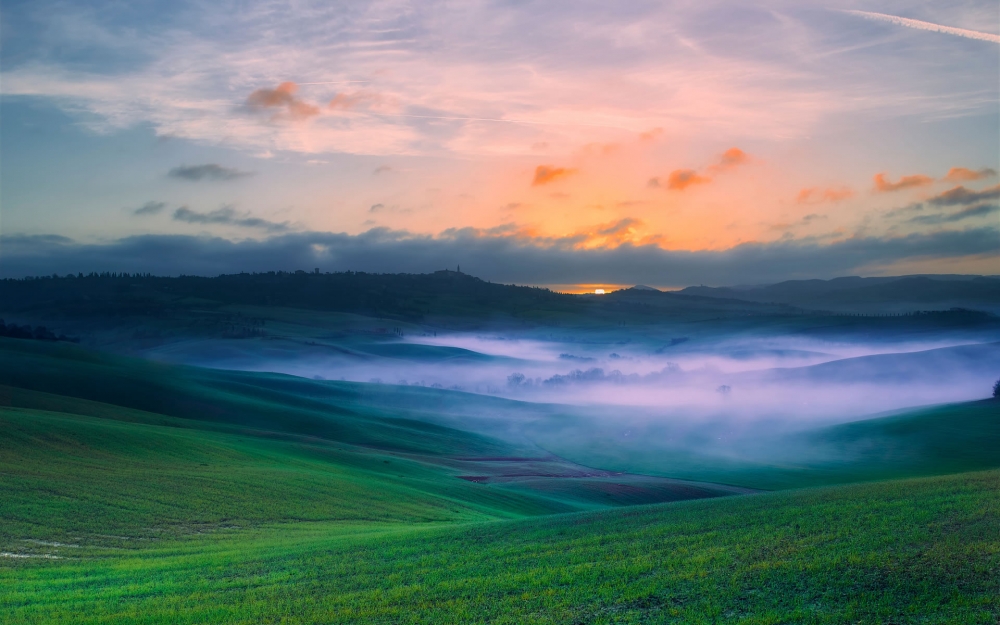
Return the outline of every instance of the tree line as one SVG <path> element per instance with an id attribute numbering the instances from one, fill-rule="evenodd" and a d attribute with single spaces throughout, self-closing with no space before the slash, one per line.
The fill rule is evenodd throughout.
<path id="1" fill-rule="evenodd" d="M 0 318 L 0 336 L 9 338 L 38 340 L 49 341 L 63 341 L 77 343 L 81 342 L 78 337 L 69 337 L 64 334 L 56 334 L 44 326 L 36 326 L 26 325 L 22 326 L 15 324 L 6 324 L 4 320 Z"/>

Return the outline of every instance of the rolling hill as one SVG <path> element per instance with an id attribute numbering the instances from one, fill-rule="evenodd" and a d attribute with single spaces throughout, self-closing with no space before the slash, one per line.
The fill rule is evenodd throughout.
<path id="1" fill-rule="evenodd" d="M 797 433 L 781 443 L 801 448 L 811 461 L 726 464 L 719 459 L 644 455 L 620 444 L 571 409 L 435 389 L 309 380 L 288 376 L 198 369 L 93 352 L 71 344 L 0 338 L 0 621 L 107 623 L 349 623 L 612 623 L 631 622 L 990 623 L 1000 616 L 1000 525 L 1000 471 L 967 472 L 1000 466 L 1000 402 L 992 400 L 938 407 Z M 594 444 L 553 450 L 553 423 Z M 894 481 L 759 494 L 751 490 L 889 479 Z M 630 473 L 612 466 L 623 459 L 658 470 Z"/>
<path id="2" fill-rule="evenodd" d="M 957 306 L 996 313 L 1000 311 L 1000 276 L 975 276 L 921 275 L 877 278 L 844 277 L 827 280 L 792 280 L 771 285 L 750 287 L 689 287 L 677 293 L 683 295 L 721 298 L 753 302 L 779 303 L 805 309 L 844 312 L 889 313 L 911 312 L 917 310 L 946 310 Z"/>

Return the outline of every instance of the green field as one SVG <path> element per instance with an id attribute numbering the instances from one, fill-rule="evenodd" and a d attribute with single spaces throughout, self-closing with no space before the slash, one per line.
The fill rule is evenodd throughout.
<path id="1" fill-rule="evenodd" d="M 90 546 L 83 537 L 65 547 L 28 542 L 30 548 L 65 559 L 12 559 L 0 569 L 0 600 L 7 622 L 142 623 L 649 623 L 995 623 L 1000 613 L 1000 472 L 992 472 L 641 507 L 623 511 L 559 515 L 542 519 L 461 524 L 300 522 L 251 528 L 224 526 L 192 530 L 189 536 L 105 538 L 103 546 Z"/>
<path id="2" fill-rule="evenodd" d="M 1000 404 L 994 400 L 938 407 L 803 432 L 781 441 L 809 459 L 762 461 L 662 453 L 649 436 L 645 447 L 612 446 L 584 412 L 434 389 L 317 381 L 278 375 L 207 370 L 99 354 L 71 345 L 0 339 L 0 621 L 7 623 L 721 623 L 997 623 L 1000 610 L 1000 470 Z M 570 425 L 580 434 L 571 446 L 554 444 Z M 828 486 L 778 492 L 749 491 L 823 484 Z"/>

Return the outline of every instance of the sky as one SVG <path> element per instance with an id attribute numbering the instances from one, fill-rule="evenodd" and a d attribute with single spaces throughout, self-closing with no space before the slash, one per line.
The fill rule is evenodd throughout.
<path id="1" fill-rule="evenodd" d="M 627 3 L 503 1 L 206 1 L 64 2 L 4 0 L 0 19 L 0 277 L 102 271 L 205 274 L 290 269 L 416 271 L 456 268 L 490 280 L 562 287 L 641 284 L 670 288 L 696 284 L 755 284 L 798 278 L 917 273 L 1000 273 L 1000 7 L 994 0 L 961 2 L 633 1 Z"/>

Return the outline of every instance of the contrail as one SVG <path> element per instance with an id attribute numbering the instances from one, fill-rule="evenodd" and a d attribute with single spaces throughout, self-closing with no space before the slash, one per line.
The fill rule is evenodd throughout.
<path id="1" fill-rule="evenodd" d="M 977 31 L 945 26 L 928 22 L 873 12 L 854 10 L 847 10 L 843 12 L 860 16 L 867 19 L 887 22 L 902 26 L 918 29 L 949 34 L 968 38 L 1000 44 L 1000 35 L 996 35 Z"/>

